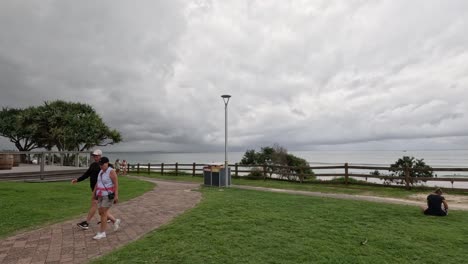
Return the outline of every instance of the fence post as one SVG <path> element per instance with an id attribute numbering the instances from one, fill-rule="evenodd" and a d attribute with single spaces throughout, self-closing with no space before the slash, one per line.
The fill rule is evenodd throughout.
<path id="1" fill-rule="evenodd" d="M 165 174 L 164 173 L 164 163 L 161 163 L 161 175 Z"/>
<path id="2" fill-rule="evenodd" d="M 237 179 L 238 175 L 238 163 L 235 163 L 235 176 Z"/>
<path id="3" fill-rule="evenodd" d="M 40 163 L 40 179 L 43 180 L 44 180 L 44 175 L 45 159 L 45 154 L 46 153 L 42 152 L 39 154 L 40 160 L 39 159 Z"/>
<path id="4" fill-rule="evenodd" d="M 267 175 L 266 177 L 267 173 L 267 167 L 265 163 L 263 166 L 263 170 L 264 180 L 266 180 L 266 179 Z"/>
<path id="5" fill-rule="evenodd" d="M 175 165 L 175 175 L 178 176 L 178 162 L 176 162 Z"/>
<path id="6" fill-rule="evenodd" d="M 299 170 L 299 175 L 300 183 L 303 183 L 304 176 L 303 172 L 303 168 L 301 167 Z"/>
<path id="7" fill-rule="evenodd" d="M 411 189 L 410 186 L 410 171 L 409 167 L 405 167 L 404 171 L 405 173 L 405 181 L 406 189 Z"/>
<path id="8" fill-rule="evenodd" d="M 141 173 L 140 172 L 140 163 L 137 163 L 137 174 Z"/>
<path id="9" fill-rule="evenodd" d="M 152 164 L 148 163 L 148 169 L 147 173 L 148 171 L 148 175 L 150 175 L 151 170 L 150 172 L 151 165 Z"/>
<path id="10" fill-rule="evenodd" d="M 194 177 L 195 176 L 196 164 L 197 163 L 193 162 L 192 173 L 192 177 Z"/>
<path id="11" fill-rule="evenodd" d="M 345 168 L 345 184 L 348 185 L 349 181 L 348 182 L 349 178 L 349 172 L 348 163 L 346 163 L 344 164 Z"/>

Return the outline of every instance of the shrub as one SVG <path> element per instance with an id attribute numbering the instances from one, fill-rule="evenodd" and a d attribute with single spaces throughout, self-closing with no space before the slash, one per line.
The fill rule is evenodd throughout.
<path id="1" fill-rule="evenodd" d="M 393 164 L 390 167 L 391 176 L 405 177 L 405 170 L 409 168 L 409 177 L 410 177 L 409 181 L 411 185 L 418 182 L 418 177 L 434 177 L 433 171 L 432 167 L 426 165 L 423 159 L 415 159 L 414 157 L 404 156 L 399 159 Z M 401 184 L 405 184 L 405 180 L 401 179 L 397 179 L 395 180 L 391 179 L 387 179 L 384 181 L 395 182 Z"/>
<path id="2" fill-rule="evenodd" d="M 264 179 L 264 177 L 263 170 L 259 168 L 256 167 L 256 168 L 251 169 L 251 172 L 246 176 L 247 178 L 256 180 L 259 179 Z"/>
<path id="3" fill-rule="evenodd" d="M 324 180 L 323 182 L 329 183 L 342 184 L 346 183 L 345 177 L 337 177 L 330 180 Z M 348 183 L 353 184 L 360 184 L 358 183 L 364 184 L 362 183 L 367 184 L 367 182 L 365 181 L 359 180 L 352 178 L 348 178 Z"/>
<path id="4" fill-rule="evenodd" d="M 254 150 L 247 150 L 244 155 L 240 163 L 243 165 L 267 165 L 267 172 L 269 176 L 276 175 L 282 179 L 295 180 L 302 177 L 298 175 L 308 174 L 309 176 L 303 178 L 315 179 L 314 174 L 306 160 L 287 153 L 286 149 L 277 144 L 272 147 L 263 147 L 258 153 Z M 299 176 L 294 176 L 295 173 Z M 285 168 L 290 167 L 292 168 Z M 263 178 L 263 171 L 262 176 Z"/>

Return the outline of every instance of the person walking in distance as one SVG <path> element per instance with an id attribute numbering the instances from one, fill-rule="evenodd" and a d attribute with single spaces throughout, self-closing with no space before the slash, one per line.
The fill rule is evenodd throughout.
<path id="1" fill-rule="evenodd" d="M 106 237 L 106 232 L 108 215 L 109 211 L 113 204 L 118 202 L 119 196 L 118 181 L 117 174 L 115 170 L 109 166 L 109 159 L 106 157 L 102 157 L 99 162 L 100 168 L 101 169 L 99 173 L 97 182 L 93 191 L 94 197 L 96 197 L 98 201 L 98 208 L 101 219 L 100 224 L 100 231 L 92 239 L 98 240 Z M 114 231 L 118 230 L 120 223 L 120 219 L 116 219 L 114 223 Z"/>
<path id="2" fill-rule="evenodd" d="M 128 168 L 128 164 L 126 160 L 123 160 L 121 166 L 123 176 L 124 175 L 128 174 L 127 173 Z"/>
<path id="3" fill-rule="evenodd" d="M 94 161 L 89 167 L 87 171 L 83 175 L 78 178 L 72 180 L 70 183 L 75 184 L 84 180 L 88 178 L 90 179 L 90 183 L 91 191 L 93 192 L 95 187 L 100 169 L 99 163 L 98 163 L 102 156 L 102 150 L 96 149 L 91 154 Z M 93 195 L 91 197 L 91 206 L 88 213 L 86 220 L 81 222 L 77 224 L 81 229 L 87 230 L 89 227 L 89 223 L 94 216 L 97 210 L 97 201 Z M 108 217 L 111 221 L 115 223 L 115 218 L 109 214 Z"/>
<path id="4" fill-rule="evenodd" d="M 114 164 L 114 168 L 116 172 L 117 175 L 120 175 L 121 171 L 121 164 L 119 159 L 116 159 L 115 163 Z"/>

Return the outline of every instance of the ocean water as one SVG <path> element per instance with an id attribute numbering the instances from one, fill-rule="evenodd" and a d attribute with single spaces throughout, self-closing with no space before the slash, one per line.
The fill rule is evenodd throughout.
<path id="1" fill-rule="evenodd" d="M 445 150 L 423 151 L 411 151 L 406 151 L 288 151 L 292 154 L 308 161 L 311 166 L 318 165 L 341 165 L 345 163 L 352 165 L 365 165 L 388 166 L 403 156 L 411 156 L 417 159 L 423 159 L 429 165 L 433 167 L 468 167 L 468 150 Z M 117 159 L 126 160 L 130 163 L 184 163 L 224 163 L 224 152 L 177 153 L 153 152 L 109 152 L 103 154 L 109 157 L 112 162 Z M 240 162 L 245 152 L 228 152 L 228 160 L 230 164 Z"/>

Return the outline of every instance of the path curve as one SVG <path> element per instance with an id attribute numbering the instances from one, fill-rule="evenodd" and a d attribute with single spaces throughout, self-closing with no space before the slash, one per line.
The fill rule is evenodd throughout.
<path id="1" fill-rule="evenodd" d="M 132 241 L 136 240 L 145 234 L 169 222 L 177 216 L 194 207 L 201 199 L 201 193 L 194 190 L 199 188 L 200 184 L 193 183 L 162 181 L 138 177 L 136 178 L 158 183 L 154 189 L 136 198 L 112 207 L 112 211 L 115 216 L 122 219 L 121 228 L 114 233 L 109 225 L 106 239 L 96 241 L 92 239 L 99 227 L 94 220 L 89 230 L 83 231 L 76 226 L 85 216 L 64 222 L 58 223 L 35 230 L 19 234 L 0 240 L 0 263 L 4 264 L 11 263 L 87 263 L 92 259 L 110 252 Z"/>
<path id="2" fill-rule="evenodd" d="M 349 200 L 360 200 L 374 202 L 396 204 L 410 205 L 419 206 L 423 206 L 427 204 L 425 202 L 394 198 L 386 197 L 369 196 L 361 195 L 344 194 L 334 193 L 326 193 L 318 192 L 304 191 L 281 189 L 249 186 L 243 185 L 233 185 L 233 187 L 243 189 L 274 192 L 280 193 L 297 194 L 301 195 L 321 197 L 342 199 Z M 464 204 L 457 204 L 449 203 L 449 209 L 468 211 L 468 205 Z"/>

